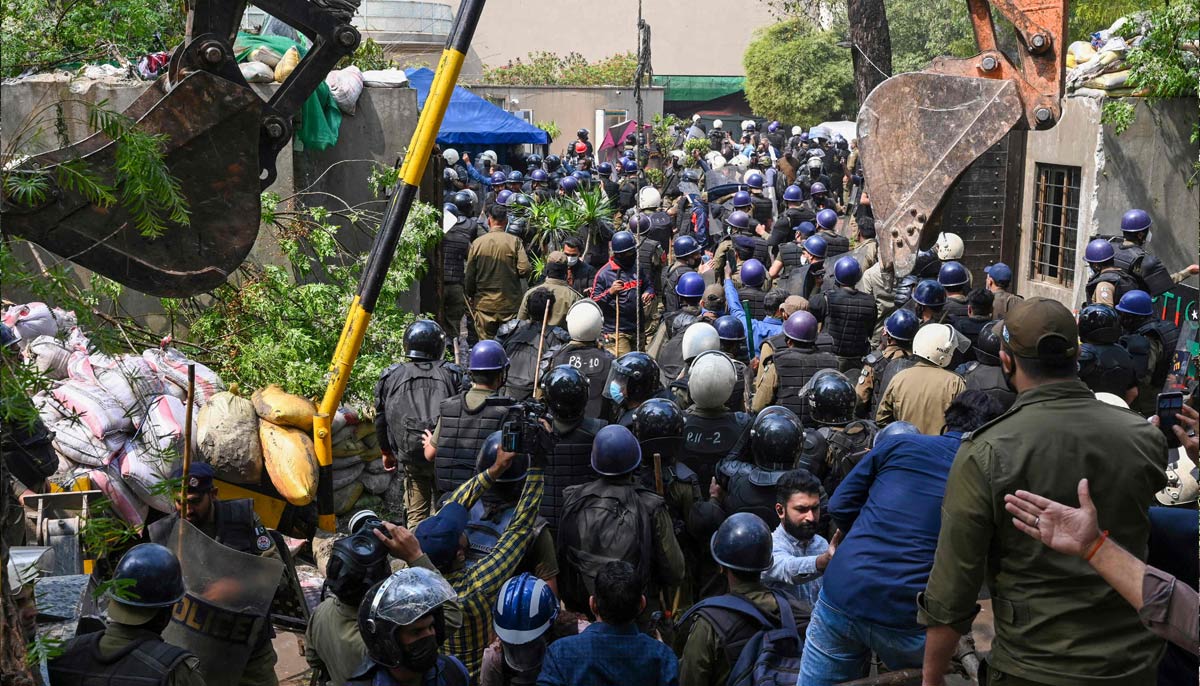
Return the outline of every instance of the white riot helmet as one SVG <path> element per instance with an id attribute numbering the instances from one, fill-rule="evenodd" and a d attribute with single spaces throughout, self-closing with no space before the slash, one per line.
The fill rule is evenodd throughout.
<path id="1" fill-rule="evenodd" d="M 679 149 L 675 149 L 670 151 L 671 156 L 678 161 L 682 162 L 685 158 L 686 154 L 683 150 Z"/>
<path id="2" fill-rule="evenodd" d="M 572 340 L 590 343 L 595 342 L 600 335 L 603 323 L 603 317 L 601 309 L 598 304 L 589 299 L 584 299 L 575 303 L 567 313 L 566 318 L 568 332 Z"/>
<path id="3" fill-rule="evenodd" d="M 453 165 L 459 162 L 460 158 L 460 154 L 454 148 L 448 148 L 442 152 L 442 156 L 447 165 Z"/>
<path id="4" fill-rule="evenodd" d="M 685 362 L 689 362 L 704 352 L 720 350 L 720 339 L 715 327 L 706 322 L 696 322 L 688 326 L 683 335 L 681 354 Z"/>
<path id="5" fill-rule="evenodd" d="M 496 152 L 489 149 L 480 154 L 480 159 L 489 159 L 495 165 L 498 161 L 498 156 Z"/>
<path id="6" fill-rule="evenodd" d="M 723 124 L 722 120 L 718 119 L 716 119 L 713 123 L 713 128 L 716 129 L 721 129 L 723 128 Z"/>
<path id="7" fill-rule="evenodd" d="M 712 157 L 713 158 L 709 161 L 710 167 L 713 171 L 722 169 L 727 164 L 726 160 L 723 156 L 718 153 Z"/>
<path id="8" fill-rule="evenodd" d="M 736 383 L 737 371 L 733 361 L 724 353 L 717 351 L 707 351 L 702 353 L 691 363 L 688 379 L 688 389 L 691 400 L 700 409 L 721 409 L 729 399 Z"/>
<path id="9" fill-rule="evenodd" d="M 935 248 L 937 256 L 943 261 L 958 260 L 963 256 L 964 250 L 964 243 L 960 236 L 954 233 L 944 232 L 938 236 Z"/>
<path id="10" fill-rule="evenodd" d="M 791 134 L 794 136 L 800 136 L 803 132 L 802 127 L 798 126 L 793 126 L 791 129 Z"/>
<path id="11" fill-rule="evenodd" d="M 945 368 L 950 364 L 959 345 L 955 332 L 950 326 L 942 324 L 927 324 L 919 329 L 913 340 L 913 354 L 939 367 Z"/>
<path id="12" fill-rule="evenodd" d="M 820 169 L 824 166 L 821 157 L 822 156 L 812 156 L 808 161 L 808 167 L 811 169 Z"/>
<path id="13" fill-rule="evenodd" d="M 750 130 L 754 127 L 754 123 L 749 120 L 742 120 L 740 127 L 743 132 Z"/>
<path id="14" fill-rule="evenodd" d="M 698 114 L 693 114 L 692 119 L 691 119 L 693 123 L 699 122 L 701 120 L 701 116 Z"/>
<path id="15" fill-rule="evenodd" d="M 661 195 L 657 189 L 651 186 L 647 186 L 639 190 L 638 197 L 638 210 L 646 210 L 648 209 L 657 210 L 661 203 Z"/>

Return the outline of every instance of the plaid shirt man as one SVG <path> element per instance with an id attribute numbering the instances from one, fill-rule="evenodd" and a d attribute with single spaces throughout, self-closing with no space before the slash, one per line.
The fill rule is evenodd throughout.
<path id="1" fill-rule="evenodd" d="M 534 467 L 528 470 L 523 489 L 513 518 L 488 556 L 470 568 L 460 568 L 445 574 L 445 578 L 457 593 L 462 612 L 462 626 L 447 637 L 446 652 L 459 658 L 466 667 L 473 682 L 478 679 L 484 651 L 491 640 L 492 624 L 492 607 L 503 583 L 513 576 L 533 540 L 533 526 L 544 490 L 544 473 L 542 468 Z M 494 482 L 486 471 L 461 485 L 453 492 L 448 501 L 458 503 L 468 510 Z"/>

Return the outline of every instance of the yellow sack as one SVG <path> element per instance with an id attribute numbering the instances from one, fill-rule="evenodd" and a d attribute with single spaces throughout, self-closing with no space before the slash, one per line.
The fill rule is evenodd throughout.
<path id="1" fill-rule="evenodd" d="M 313 402 L 305 398 L 287 393 L 277 385 L 273 384 L 254 392 L 252 399 L 253 407 L 260 418 L 274 424 L 301 429 L 311 433 L 313 429 L 313 417 L 317 409 Z"/>
<path id="2" fill-rule="evenodd" d="M 1066 64 L 1067 68 L 1073 68 L 1078 65 L 1088 62 L 1096 56 L 1096 51 L 1089 41 L 1074 41 L 1068 48 L 1066 58 Z"/>
<path id="3" fill-rule="evenodd" d="M 1082 84 L 1082 87 L 1089 88 L 1093 88 L 1110 91 L 1124 87 L 1131 71 L 1127 69 L 1121 71 L 1102 74 Z"/>
<path id="4" fill-rule="evenodd" d="M 258 426 L 266 468 L 271 481 L 280 494 L 292 505 L 303 506 L 313 501 L 317 491 L 318 469 L 313 442 L 310 436 L 300 429 L 280 426 L 263 420 Z"/>
<path id="5" fill-rule="evenodd" d="M 296 46 L 288 47 L 288 49 L 275 67 L 274 75 L 275 81 L 281 83 L 287 79 L 299 63 L 300 59 L 300 55 Z"/>

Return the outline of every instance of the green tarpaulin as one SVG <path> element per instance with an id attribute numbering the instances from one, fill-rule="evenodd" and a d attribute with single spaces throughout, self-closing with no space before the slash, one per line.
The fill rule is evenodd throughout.
<path id="1" fill-rule="evenodd" d="M 336 144 L 343 114 L 332 99 L 329 87 L 322 81 L 313 94 L 308 97 L 301 109 L 299 127 L 295 134 L 306 149 L 323 150 Z M 253 49 L 264 46 L 282 55 L 291 47 L 296 46 L 302 58 L 307 51 L 307 47 L 285 37 L 277 36 L 263 36 L 239 32 L 235 45 L 237 52 L 236 58 L 239 63 L 245 60 Z"/>
<path id="2" fill-rule="evenodd" d="M 744 77 L 740 76 L 663 76 L 655 75 L 651 85 L 665 87 L 664 100 L 669 101 L 702 101 L 711 100 L 742 91 L 744 87 Z"/>

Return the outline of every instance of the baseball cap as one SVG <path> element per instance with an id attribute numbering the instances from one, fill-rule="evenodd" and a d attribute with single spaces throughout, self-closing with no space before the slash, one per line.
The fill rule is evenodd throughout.
<path id="1" fill-rule="evenodd" d="M 414 534 L 423 550 L 437 569 L 446 569 L 453 563 L 458 552 L 461 535 L 465 531 L 468 520 L 468 511 L 460 504 L 452 502 L 443 507 L 435 516 L 425 519 L 416 527 Z"/>
<path id="2" fill-rule="evenodd" d="M 1000 282 L 1011 282 L 1013 275 L 1011 268 L 1003 262 L 998 262 L 985 268 L 984 272 L 995 281 Z"/>
<path id="3" fill-rule="evenodd" d="M 1008 310 L 1001 329 L 1001 337 L 1006 347 L 1018 357 L 1051 360 L 1072 358 L 1077 354 L 1079 347 L 1078 325 L 1072 313 L 1063 305 L 1057 301 L 1039 297 L 1032 297 L 1019 302 Z"/>
<path id="4" fill-rule="evenodd" d="M 709 284 L 705 289 L 702 300 L 702 306 L 707 310 L 715 312 L 724 312 L 727 306 L 723 286 L 716 284 Z"/>

